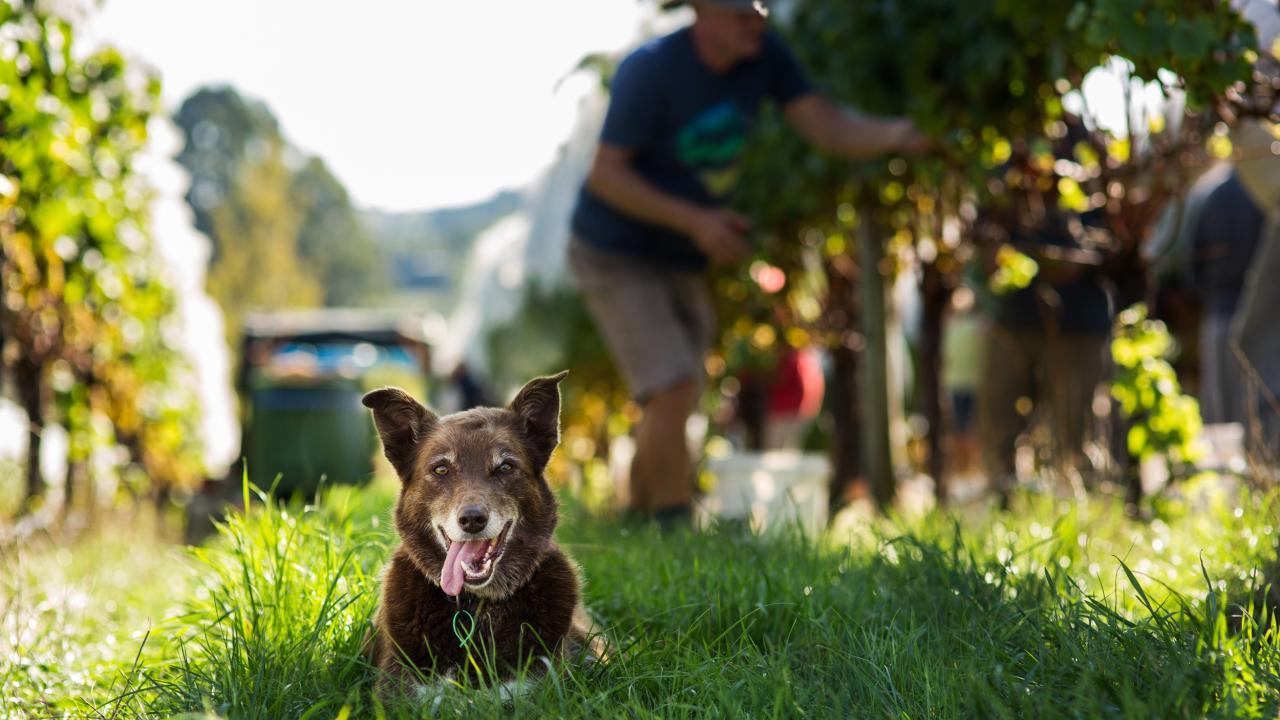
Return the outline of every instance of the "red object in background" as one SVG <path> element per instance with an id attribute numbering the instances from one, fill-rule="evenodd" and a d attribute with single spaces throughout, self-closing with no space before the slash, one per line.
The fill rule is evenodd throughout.
<path id="1" fill-rule="evenodd" d="M 768 409 L 769 415 L 788 415 L 808 418 L 816 416 L 820 411 L 824 390 L 824 380 L 818 353 L 809 347 L 801 350 L 788 350 L 779 360 L 770 392 Z"/>
<path id="2" fill-rule="evenodd" d="M 779 268 L 757 260 L 749 269 L 750 276 L 765 293 L 775 294 L 781 291 L 786 285 L 786 273 Z"/>

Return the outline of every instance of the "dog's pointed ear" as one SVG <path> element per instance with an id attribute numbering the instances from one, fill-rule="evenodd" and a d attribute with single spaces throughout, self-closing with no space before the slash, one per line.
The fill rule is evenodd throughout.
<path id="1" fill-rule="evenodd" d="M 522 388 L 509 407 L 521 423 L 521 429 L 533 452 L 533 459 L 539 473 L 544 468 L 559 440 L 560 394 L 558 384 L 568 374 L 566 370 L 551 376 L 535 378 Z"/>
<path id="2" fill-rule="evenodd" d="M 398 388 L 389 387 L 370 392 L 363 396 L 362 403 L 372 410 L 374 421 L 382 442 L 384 453 L 403 481 L 407 480 L 412 472 L 418 444 L 439 420 L 434 414 L 404 391 Z"/>

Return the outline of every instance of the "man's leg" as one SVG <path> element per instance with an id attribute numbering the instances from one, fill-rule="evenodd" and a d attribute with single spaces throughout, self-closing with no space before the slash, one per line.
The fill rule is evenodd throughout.
<path id="1" fill-rule="evenodd" d="M 1272 213 L 1267 221 L 1261 241 L 1255 252 L 1235 316 L 1232 329 L 1233 345 L 1237 343 L 1246 363 L 1241 365 L 1233 350 L 1232 355 L 1242 376 L 1248 448 L 1268 461 L 1274 460 L 1275 446 L 1280 442 L 1280 417 L 1269 399 L 1280 393 L 1280 333 L 1275 308 L 1280 307 L 1280 284 L 1275 281 L 1280 268 L 1280 215 Z M 1256 415 L 1249 411 L 1249 407 L 1256 407 Z"/>
<path id="2" fill-rule="evenodd" d="M 950 461 L 950 466 L 946 471 L 953 477 L 963 477 L 973 471 L 977 454 L 977 439 L 974 432 L 974 412 L 976 393 L 971 389 L 956 388 L 950 392 L 951 404 Z"/>
<path id="3" fill-rule="evenodd" d="M 1205 424 L 1215 424 L 1233 421 L 1227 410 L 1224 377 L 1224 371 L 1228 364 L 1238 367 L 1238 363 L 1229 345 L 1231 317 L 1216 316 L 1210 313 L 1202 320 L 1200 336 L 1200 405 L 1202 418 Z"/>
<path id="4" fill-rule="evenodd" d="M 637 451 L 632 465 L 631 488 L 634 498 L 642 498 L 646 504 L 632 503 L 635 508 L 652 512 L 661 524 L 668 526 L 690 519 L 694 485 L 694 462 L 690 456 L 686 432 L 687 423 L 706 384 L 705 355 L 713 343 L 716 325 L 714 308 L 703 276 L 698 273 L 673 271 L 661 275 L 674 318 L 670 326 L 680 338 L 668 340 L 670 349 L 663 363 L 668 373 L 675 372 L 679 379 L 674 382 L 653 383 L 643 398 L 644 416 L 637 430 Z"/>
<path id="5" fill-rule="evenodd" d="M 1109 336 L 1078 333 L 1061 333 L 1048 347 L 1044 395 L 1049 411 L 1047 417 L 1051 424 L 1053 469 L 1063 477 L 1077 497 L 1082 497 L 1086 487 L 1093 483 L 1094 468 L 1085 451 L 1085 442 L 1094 422 L 1093 401 L 1097 387 L 1104 377 L 1106 366 L 1105 353 Z"/>
<path id="6" fill-rule="evenodd" d="M 645 512 L 668 511 L 681 511 L 690 506 L 692 499 L 692 465 L 685 434 L 686 425 L 697 400 L 698 386 L 691 378 L 652 394 L 643 405 L 644 414 L 637 431 L 636 450 L 631 467 L 630 484 L 633 508 Z"/>
<path id="7" fill-rule="evenodd" d="M 645 413 L 636 431 L 636 447 L 630 474 L 631 509 L 649 513 L 677 509 L 686 515 L 692 498 L 692 466 L 684 431 L 705 380 L 703 356 L 714 319 L 704 285 L 699 286 L 700 275 L 677 273 L 630 258 L 619 257 L 575 242 L 570 247 L 570 263 L 588 307 L 618 367 Z"/>
<path id="8" fill-rule="evenodd" d="M 1232 346 L 1233 338 L 1231 330 L 1232 320 L 1231 316 L 1220 316 L 1208 314 L 1202 323 L 1200 348 L 1201 374 L 1200 398 L 1202 418 L 1205 424 L 1237 423 L 1247 427 L 1248 419 L 1246 409 L 1246 387 L 1243 368 Z"/>
<path id="9" fill-rule="evenodd" d="M 977 400 L 982 461 L 990 486 L 998 495 L 1002 505 L 1007 507 L 1009 496 L 1016 482 L 1015 455 L 1017 438 L 1025 426 L 1025 419 L 1018 411 L 1018 399 L 1030 396 L 1033 387 L 1034 361 L 1027 348 L 1029 334 L 1008 330 L 990 321 L 985 328 L 986 350 L 982 355 L 981 375 Z"/>

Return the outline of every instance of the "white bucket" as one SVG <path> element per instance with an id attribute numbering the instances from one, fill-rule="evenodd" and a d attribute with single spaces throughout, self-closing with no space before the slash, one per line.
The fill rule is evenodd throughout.
<path id="1" fill-rule="evenodd" d="M 816 537 L 826 525 L 828 513 L 828 485 L 831 465 L 825 455 L 787 450 L 741 453 L 707 461 L 707 470 L 713 480 L 711 489 L 695 503 L 695 519 L 700 527 L 707 527 L 714 519 L 745 520 L 755 532 L 763 532 L 798 525 L 811 537 Z"/>
<path id="2" fill-rule="evenodd" d="M 1203 470 L 1210 470 L 1224 473 L 1243 474 L 1248 469 L 1245 451 L 1245 427 L 1239 423 L 1205 424 L 1202 437 L 1205 453 L 1199 462 L 1199 467 Z"/>

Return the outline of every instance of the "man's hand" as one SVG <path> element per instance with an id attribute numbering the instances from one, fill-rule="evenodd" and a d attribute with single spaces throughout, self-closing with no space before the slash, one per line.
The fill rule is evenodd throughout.
<path id="1" fill-rule="evenodd" d="M 785 116 L 801 135 L 817 146 L 847 159 L 866 159 L 889 153 L 915 155 L 929 151 L 934 145 L 908 118 L 875 118 L 836 106 L 820 94 L 811 93 L 793 101 L 784 108 Z"/>
<path id="2" fill-rule="evenodd" d="M 630 164 L 634 151 L 601 142 L 586 184 L 588 188 L 617 209 L 634 218 L 668 228 L 688 237 L 714 264 L 728 264 L 742 261 L 750 256 L 750 249 L 743 236 L 751 229 L 751 223 L 744 217 L 728 210 L 703 207 L 663 191 L 638 174 Z"/>
<path id="3" fill-rule="evenodd" d="M 893 121 L 894 125 L 892 132 L 897 152 L 907 155 L 918 155 L 926 153 L 934 147 L 932 139 L 922 133 L 910 118 L 900 118 Z"/>
<path id="4" fill-rule="evenodd" d="M 751 255 L 751 250 L 743 235 L 751 230 L 751 222 L 740 214 L 724 209 L 705 209 L 696 214 L 688 232 L 695 244 L 714 264 L 723 265 L 741 262 Z"/>

